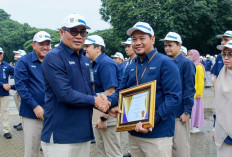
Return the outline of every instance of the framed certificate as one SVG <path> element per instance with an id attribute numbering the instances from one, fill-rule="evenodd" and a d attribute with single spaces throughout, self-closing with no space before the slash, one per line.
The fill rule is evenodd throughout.
<path id="1" fill-rule="evenodd" d="M 118 132 L 123 131 L 127 131 L 134 130 L 136 125 L 139 121 L 143 123 L 143 127 L 146 128 L 154 127 L 155 115 L 155 108 L 156 88 L 156 80 L 151 82 L 150 82 L 134 87 L 130 88 L 120 91 L 119 96 L 119 100 L 118 105 L 122 112 L 121 114 L 118 114 L 117 119 L 116 131 Z"/>

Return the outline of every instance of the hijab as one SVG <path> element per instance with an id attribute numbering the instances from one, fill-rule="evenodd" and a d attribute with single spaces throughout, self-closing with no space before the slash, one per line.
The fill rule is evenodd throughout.
<path id="1" fill-rule="evenodd" d="M 192 50 L 188 50 L 192 53 L 193 57 L 193 64 L 194 62 L 195 66 L 200 65 L 202 65 L 202 66 L 204 70 L 204 67 L 202 63 L 200 61 L 200 54 L 197 50 L 193 49 L 190 49 Z"/>

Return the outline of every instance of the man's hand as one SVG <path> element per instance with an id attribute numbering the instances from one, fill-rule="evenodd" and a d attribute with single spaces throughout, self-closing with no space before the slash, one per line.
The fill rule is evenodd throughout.
<path id="1" fill-rule="evenodd" d="M 213 131 L 211 136 L 213 140 L 214 142 L 215 140 L 215 135 L 214 131 Z"/>
<path id="2" fill-rule="evenodd" d="M 3 86 L 4 90 L 9 91 L 11 88 L 12 87 L 8 84 L 3 84 Z"/>
<path id="3" fill-rule="evenodd" d="M 38 106 L 33 109 L 33 110 L 35 114 L 38 119 L 44 120 L 43 114 L 44 116 L 44 111 L 42 107 L 39 105 Z"/>
<path id="4" fill-rule="evenodd" d="M 140 132 L 145 134 L 149 132 L 150 130 L 152 133 L 153 128 L 152 127 L 147 129 L 145 127 L 144 129 L 141 122 L 140 122 L 136 124 L 135 130 L 136 132 Z"/>
<path id="5" fill-rule="evenodd" d="M 111 106 L 111 102 L 108 101 L 106 97 L 107 96 L 102 95 L 99 97 L 95 97 L 95 102 L 94 107 L 97 109 L 102 112 L 106 112 L 109 108 Z"/>
<path id="6" fill-rule="evenodd" d="M 106 130 L 107 128 L 107 121 L 103 121 L 99 119 L 97 122 L 96 126 L 94 127 L 99 129 Z"/>
<path id="7" fill-rule="evenodd" d="M 191 115 L 183 113 L 180 118 L 180 120 L 182 123 L 186 123 L 188 120 L 189 122 L 190 116 Z"/>
<path id="8" fill-rule="evenodd" d="M 116 118 L 118 113 L 122 113 L 122 111 L 117 107 L 113 107 L 115 108 L 111 108 L 108 113 L 109 115 L 115 118 Z"/>

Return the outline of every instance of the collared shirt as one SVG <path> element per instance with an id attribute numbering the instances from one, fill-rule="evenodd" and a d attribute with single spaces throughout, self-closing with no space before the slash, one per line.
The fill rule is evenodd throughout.
<path id="1" fill-rule="evenodd" d="M 90 83 L 89 66 L 90 65 L 89 60 L 86 56 L 83 55 L 84 51 L 83 49 L 79 52 L 79 56 L 74 50 L 71 49 L 62 42 L 55 48 L 48 52 L 43 61 L 42 67 L 45 84 L 45 96 L 44 117 L 44 123 L 41 140 L 45 142 L 49 142 L 52 134 L 54 143 L 62 144 L 75 143 L 79 143 L 88 141 L 93 138 L 92 119 L 92 114 L 95 101 L 94 98 L 94 93 Z"/>
<path id="2" fill-rule="evenodd" d="M 153 55 L 157 50 L 155 49 L 149 53 L 150 54 L 145 55 L 143 61 L 140 61 L 139 57 L 137 56 L 134 61 L 127 67 L 121 83 L 119 87 L 114 94 L 108 97 L 112 107 L 117 106 L 118 102 L 119 91 L 127 88 L 137 86 L 136 77 L 136 67 L 138 63 L 138 78 L 141 84 L 149 82 L 157 79 L 156 92 L 155 117 L 155 126 L 152 132 L 148 132 L 147 134 L 140 133 L 133 131 L 128 132 L 132 135 L 140 137 L 149 138 L 171 137 L 174 136 L 175 120 L 175 116 L 173 112 L 176 108 L 180 106 L 181 98 L 181 84 L 179 71 L 177 66 L 172 59 L 158 52 L 151 61 L 147 68 L 146 72 L 141 80 L 141 76 L 146 66 Z"/>
<path id="3" fill-rule="evenodd" d="M 37 119 L 36 115 L 33 111 L 33 109 L 39 105 L 42 107 L 44 106 L 44 80 L 42 74 L 41 63 L 38 58 L 35 51 L 34 51 L 30 53 L 20 58 L 20 59 L 17 63 L 15 69 L 15 84 L 17 91 L 21 97 L 20 116 Z"/>
<path id="4" fill-rule="evenodd" d="M 215 63 L 211 71 L 211 73 L 217 76 L 218 76 L 220 72 L 224 65 L 223 60 L 221 54 L 222 53 L 218 54 L 217 58 L 216 59 Z"/>
<path id="5" fill-rule="evenodd" d="M 14 71 L 13 67 L 12 67 L 7 63 L 5 61 L 1 61 L 3 62 L 0 64 L 0 96 L 9 96 L 9 91 L 7 91 L 3 88 L 3 84 L 8 84 L 9 75 L 13 76 L 14 75 Z"/>
<path id="6" fill-rule="evenodd" d="M 119 75 L 120 81 L 122 79 L 123 75 L 123 71 L 126 65 L 126 62 L 122 62 L 122 63 L 118 65 Z"/>
<path id="7" fill-rule="evenodd" d="M 106 53 L 102 53 L 102 54 L 98 56 L 96 60 L 92 62 L 92 67 L 94 75 L 95 92 L 97 93 L 101 93 L 112 87 L 118 87 L 119 75 L 118 67 L 116 62 L 105 54 Z"/>
<path id="8" fill-rule="evenodd" d="M 128 65 L 129 65 L 133 62 L 135 58 L 132 59 L 132 61 L 130 57 L 125 63 L 125 66 L 123 70 L 123 76 L 125 72 Z"/>
<path id="9" fill-rule="evenodd" d="M 182 87 L 182 99 L 180 108 L 178 108 L 175 112 L 176 117 L 178 117 L 178 118 L 185 112 L 189 113 L 191 116 L 192 107 L 194 104 L 194 95 L 196 91 L 195 88 L 195 78 L 196 70 L 195 66 L 193 62 L 187 58 L 186 58 L 180 53 L 174 60 L 174 61 L 177 65 L 179 69 L 181 81 Z"/>
<path id="10" fill-rule="evenodd" d="M 211 60 L 207 60 L 203 63 L 206 63 L 204 64 L 205 68 L 205 71 L 210 71 L 211 69 L 211 67 L 213 64 Z"/>

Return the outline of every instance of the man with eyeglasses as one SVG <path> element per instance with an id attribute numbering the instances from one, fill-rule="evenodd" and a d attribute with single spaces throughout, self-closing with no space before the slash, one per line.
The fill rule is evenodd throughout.
<path id="1" fill-rule="evenodd" d="M 15 69 L 15 85 L 18 92 L 21 98 L 20 112 L 19 113 L 22 118 L 22 122 L 24 133 L 24 140 L 25 150 L 24 157 L 38 157 L 40 146 L 41 141 L 40 139 L 43 126 L 44 114 L 45 97 L 44 86 L 44 82 L 41 65 L 45 56 L 50 49 L 51 37 L 46 31 L 40 31 L 34 35 L 32 46 L 33 47 L 33 51 L 21 57 L 17 63 Z"/>
<path id="2" fill-rule="evenodd" d="M 89 59 L 84 54 L 85 52 L 83 48 L 87 33 L 86 29 L 91 29 L 86 24 L 84 17 L 79 14 L 71 14 L 66 17 L 60 30 L 61 41 L 59 45 L 50 51 L 45 58 L 42 66 L 45 83 L 45 114 L 44 125 L 41 138 L 44 156 L 49 157 L 55 157 L 59 156 L 66 157 L 88 157 L 90 154 L 90 140 L 93 139 L 92 117 L 93 107 L 105 113 L 110 108 L 110 102 L 108 102 L 106 96 L 94 97 L 95 94 L 90 83 L 90 71 L 89 67 L 90 63 Z"/>
<path id="3" fill-rule="evenodd" d="M 211 71 L 211 72 L 214 76 L 214 80 L 213 84 L 215 88 L 216 85 L 216 81 L 221 69 L 222 69 L 224 65 L 223 60 L 220 52 L 217 57 L 214 65 Z M 220 38 L 221 38 L 221 45 L 225 45 L 226 44 L 231 40 L 232 40 L 232 31 L 229 30 L 227 31 L 223 34 L 218 35 L 215 37 Z"/>
<path id="4" fill-rule="evenodd" d="M 3 62 L 4 52 L 3 50 L 0 46 L 0 104 L 2 120 L 3 126 L 4 138 L 8 139 L 12 138 L 12 135 L 10 134 L 9 117 L 9 90 L 10 90 L 12 86 L 9 85 L 8 81 L 9 75 L 14 75 L 14 70 L 9 64 L 4 61 Z"/>

